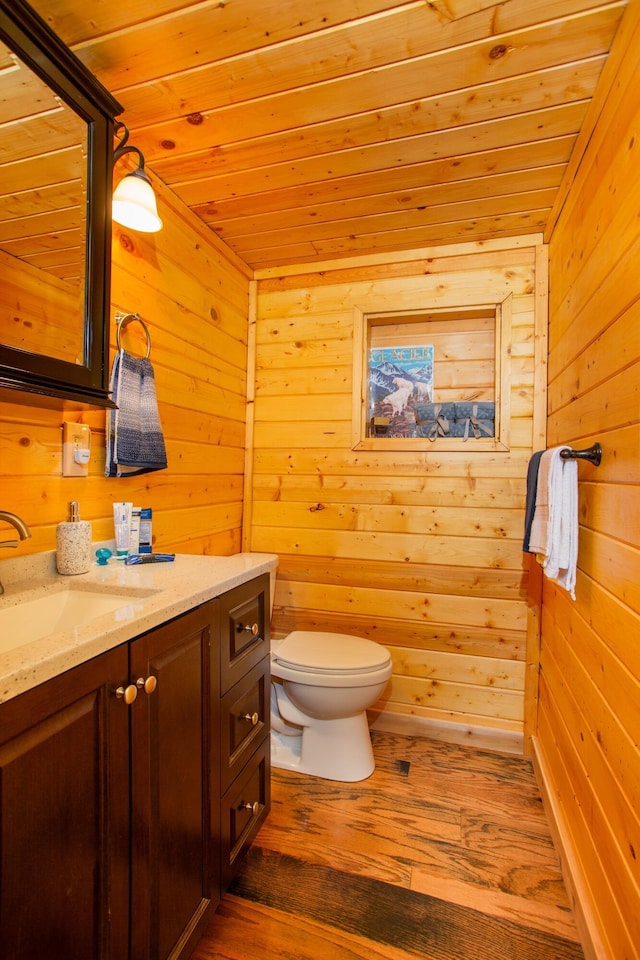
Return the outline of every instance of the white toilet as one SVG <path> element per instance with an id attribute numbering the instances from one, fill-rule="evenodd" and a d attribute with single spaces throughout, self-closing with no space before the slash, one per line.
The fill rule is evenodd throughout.
<path id="1" fill-rule="evenodd" d="M 379 698 L 392 674 L 391 656 L 385 647 L 366 639 L 337 633 L 309 631 L 294 631 L 281 641 L 274 641 L 271 654 L 272 691 L 271 696 L 271 761 L 273 766 L 298 771 L 327 779 L 348 782 L 359 781 L 371 775 L 375 767 L 366 711 Z"/>

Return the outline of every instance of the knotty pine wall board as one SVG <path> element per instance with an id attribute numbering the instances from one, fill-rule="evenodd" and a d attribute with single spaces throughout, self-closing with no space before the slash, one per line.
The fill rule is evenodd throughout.
<path id="1" fill-rule="evenodd" d="M 446 244 L 430 248 L 421 248 L 408 251 L 399 251 L 391 257 L 388 253 L 369 256 L 360 255 L 341 262 L 328 261 L 315 269 L 308 265 L 297 265 L 282 269 L 266 268 L 258 273 L 261 294 L 292 290 L 309 289 L 327 284 L 326 270 L 330 270 L 333 284 L 345 284 L 402 278 L 410 279 L 423 275 L 451 274 L 462 263 L 467 270 L 519 267 L 535 264 L 535 245 L 542 241 L 542 234 L 533 234 L 511 239 L 507 243 L 495 240 L 479 243 L 471 241 L 453 246 Z M 518 300 L 513 307 L 514 312 L 522 301 Z M 469 259 L 469 255 L 473 255 L 472 268 Z M 269 316 L 267 303 L 265 317 Z"/>
<path id="2" fill-rule="evenodd" d="M 346 503 L 398 505 L 415 505 L 425 507 L 449 507 L 472 502 L 474 506 L 497 507 L 522 511 L 524 507 L 524 484 L 519 480 L 506 481 L 502 478 L 474 477 L 453 487 L 449 479 L 436 477 L 417 479 L 402 477 L 396 479 L 393 490 L 383 489 L 378 478 L 367 476 L 351 476 L 346 478 L 337 476 L 322 477 L 310 475 L 300 476 L 271 476 L 261 473 L 256 479 L 254 491 L 260 494 L 259 501 L 308 502 L 309 498 L 321 494 L 324 503 L 342 502 Z"/>
<path id="3" fill-rule="evenodd" d="M 422 533 L 449 536 L 491 537 L 495 535 L 510 539 L 520 539 L 522 534 L 522 506 L 507 510 L 494 506 L 485 508 L 480 516 L 475 502 L 468 507 L 450 506 L 424 507 L 420 504 L 342 503 L 334 500 L 329 504 L 323 502 L 320 508 L 311 511 L 307 502 L 285 502 L 281 497 L 277 502 L 269 501 L 254 508 L 254 522 L 264 526 L 293 526 L 318 530 L 334 529 L 352 531 L 412 533 L 419 529 Z"/>
<path id="4" fill-rule="evenodd" d="M 48 270 L 36 269 L 33 265 L 0 250 L 0 261 L 3 271 L 3 280 L 0 290 L 0 308 L 7 319 L 5 344 L 23 350 L 26 343 L 37 343 L 43 354 L 75 362 L 77 356 L 82 357 L 83 345 L 82 333 L 75 323 L 76 317 L 80 314 L 83 295 L 78 282 L 61 280 Z"/>
<path id="5" fill-rule="evenodd" d="M 524 618 L 521 602 L 515 599 L 488 598 L 480 596 L 458 596 L 453 604 L 448 595 L 441 596 L 426 590 L 407 590 L 372 588 L 360 585 L 356 588 L 348 585 L 324 585 L 290 582 L 282 587 L 278 597 L 286 607 L 321 611 L 325 609 L 348 617 L 350 609 L 357 609 L 360 616 L 369 616 L 373 619 L 384 615 L 381 611 L 392 611 L 395 618 L 407 621 L 407 627 L 430 622 L 448 623 L 455 628 L 462 626 L 468 628 L 482 626 L 495 631 L 524 629 Z"/>
<path id="6" fill-rule="evenodd" d="M 587 445 L 598 439 L 604 451 L 600 468 L 579 464 L 579 551 L 575 604 L 548 580 L 543 587 L 539 717 L 536 754 L 573 888 L 579 892 L 579 924 L 598 956 L 635 958 L 640 940 L 638 849 L 640 842 L 640 753 L 638 746 L 640 687 L 640 587 L 640 343 L 638 331 L 640 232 L 636 216 L 640 198 L 638 167 L 640 108 L 637 96 L 637 65 L 640 54 L 640 3 L 630 3 L 618 42 L 607 65 L 608 84 L 599 97 L 599 110 L 582 136 L 582 144 L 550 239 L 549 411 L 548 444 Z"/>
<path id="7" fill-rule="evenodd" d="M 592 893 L 585 887 L 576 887 L 582 895 L 579 900 L 574 899 L 579 929 L 584 942 L 595 941 L 600 953 L 589 955 L 615 958 L 635 955 L 628 948 L 630 934 L 625 922 L 636 910 L 637 901 L 631 884 L 627 888 L 632 897 L 631 905 L 619 902 L 616 886 L 600 879 Z M 585 769 L 574 753 L 570 743 L 571 737 L 566 726 L 559 718 L 563 713 L 571 723 L 571 711 L 568 704 L 561 699 L 559 703 L 552 699 L 545 680 L 541 678 L 538 733 L 547 746 L 543 757 L 547 783 L 558 783 L 574 780 L 578 782 L 585 777 Z M 610 864 L 604 865 L 601 860 L 603 845 L 602 834 L 598 848 L 592 842 L 592 832 L 599 827 L 608 833 L 607 819 L 595 807 L 596 819 L 591 802 L 586 810 L 580 808 L 570 822 L 563 822 L 561 836 L 565 846 L 570 846 L 574 871 L 584 877 L 595 878 L 610 870 Z M 580 921 L 580 913 L 590 906 L 588 921 Z M 584 922 L 595 931 L 589 936 L 589 929 L 584 927 Z M 566 853 L 563 859 L 567 863 Z"/>
<path id="8" fill-rule="evenodd" d="M 424 648 L 419 650 L 410 647 L 396 646 L 391 650 L 394 664 L 394 671 L 397 675 L 429 679 L 435 676 L 445 681 L 493 686 L 519 691 L 522 685 L 524 666 L 523 662 L 512 659 L 501 659 L 495 656 L 477 657 L 467 650 L 466 655 L 460 655 L 461 651 L 453 649 L 439 651 Z"/>
<path id="9" fill-rule="evenodd" d="M 406 709 L 410 703 L 412 715 L 427 721 L 432 717 L 442 722 L 466 724 L 472 731 L 469 736 L 473 738 L 473 727 L 494 727 L 517 734 L 522 727 L 524 702 L 521 692 L 500 688 L 497 683 L 486 685 L 476 685 L 467 678 L 463 683 L 454 683 L 437 676 L 427 680 L 420 677 L 405 677 L 395 673 L 385 694 L 389 698 L 388 703 L 392 705 L 397 700 L 401 708 Z"/>
<path id="10" fill-rule="evenodd" d="M 286 288 L 281 291 L 259 287 L 260 301 L 258 340 L 260 346 L 281 341 L 298 341 L 305 338 L 286 336 L 292 332 L 287 326 L 287 320 L 295 321 L 295 332 L 309 333 L 309 340 L 318 340 L 321 333 L 324 337 L 326 321 L 335 323 L 337 317 L 350 313 L 350 306 L 356 304 L 364 311 L 378 314 L 388 312 L 392 315 L 400 310 L 426 310 L 430 308 L 450 308 L 476 306 L 480 303 L 500 302 L 511 293 L 515 299 L 533 292 L 533 256 L 531 250 L 520 264 L 501 265 L 499 255 L 494 253 L 490 259 L 481 256 L 477 267 L 472 256 L 448 257 L 448 269 L 432 268 L 432 264 L 418 261 L 414 275 L 385 278 L 380 267 L 369 283 L 363 277 L 363 269 L 358 270 L 357 276 L 343 283 L 335 282 L 324 270 L 324 283 L 312 287 Z M 343 338 L 348 339 L 347 332 L 342 329 Z"/>
<path id="11" fill-rule="evenodd" d="M 484 657 L 495 659 L 498 654 L 508 660 L 525 660 L 525 639 L 521 631 L 497 630 L 491 627 L 454 627 L 449 623 L 417 621 L 408 624 L 405 620 L 391 616 L 376 620 L 350 612 L 349 629 L 355 634 L 385 644 L 393 655 L 394 647 L 404 645 L 414 651 L 423 650 L 434 652 L 450 653 L 457 657 L 464 654 L 474 658 Z M 325 610 L 305 611 L 305 629 L 335 632 L 344 632 L 344 613 Z M 279 623 L 285 627 L 287 632 L 300 628 L 300 618 L 295 609 L 283 606 L 279 614 Z M 413 709 L 412 703 L 402 706 L 395 703 L 394 712 L 404 708 L 409 715 Z"/>
<path id="12" fill-rule="evenodd" d="M 634 852 L 640 832 L 640 822 L 634 810 L 635 798 L 640 795 L 640 770 L 634 761 L 637 751 L 632 737 L 624 732 L 640 729 L 640 707 L 635 696 L 633 676 L 607 644 L 601 645 L 593 631 L 584 627 L 570 602 L 564 602 L 554 611 L 555 619 L 551 625 L 551 613 L 544 613 L 543 631 L 552 627 L 563 636 L 563 645 L 556 644 L 548 656 L 550 661 L 548 686 L 555 690 L 561 676 L 562 685 L 571 696 L 576 710 L 585 697 L 591 698 L 590 689 L 594 673 L 601 672 L 603 677 L 600 689 L 601 697 L 593 699 L 588 724 L 579 718 L 585 739 L 581 741 L 580 752 L 594 749 L 591 760 L 584 763 L 601 787 L 600 802 L 606 797 L 611 801 L 620 790 L 619 802 L 611 803 L 611 826 L 616 825 L 617 842 L 632 876 L 634 872 Z M 615 716 L 607 705 L 614 699 L 618 705 Z M 587 747 L 587 738 L 592 746 Z"/>
<path id="13" fill-rule="evenodd" d="M 474 245 L 435 251 L 433 256 L 403 260 L 383 256 L 367 266 L 354 259 L 323 266 L 322 272 L 286 270 L 275 276 L 257 274 L 256 368 L 249 540 L 252 549 L 275 549 L 281 557 L 274 612 L 273 633 L 314 626 L 359 633 L 386 644 L 394 656 L 394 679 L 376 707 L 378 718 L 414 720 L 419 730 L 425 721 L 507 731 L 522 741 L 527 630 L 526 577 L 522 546 L 526 468 L 533 444 L 533 413 L 545 390 L 534 369 L 536 243 L 503 242 L 499 248 Z M 510 368 L 511 448 L 506 451 L 475 452 L 472 440 L 450 452 L 426 441 L 419 450 L 352 450 L 351 423 L 354 308 L 399 319 L 426 311 L 500 302 L 510 295 L 514 303 Z M 485 375 L 476 367 L 470 380 L 463 375 L 467 358 L 483 351 L 453 333 L 447 342 L 444 320 L 433 327 L 441 357 L 434 397 L 454 397 L 462 398 Z M 429 341 L 429 323 L 418 323 L 415 329 Z"/>
<path id="14" fill-rule="evenodd" d="M 349 560 L 330 557 L 318 558 L 289 556 L 279 564 L 279 573 L 282 580 L 293 580 L 300 583 L 350 584 L 375 588 L 402 590 L 420 590 L 428 583 L 432 591 L 441 594 L 493 597 L 507 599 L 526 598 L 526 585 L 522 571 L 507 571 L 503 569 L 439 565 L 432 563 L 427 566 L 406 562 L 401 565 L 388 561 L 371 559 L 367 565 L 366 571 L 354 566 Z"/>
<path id="15" fill-rule="evenodd" d="M 436 558 L 439 563 L 453 565 L 464 560 L 466 565 L 490 566 L 502 568 L 519 569 L 522 541 L 505 541 L 501 538 L 471 538 L 397 533 L 391 532 L 379 533 L 331 531 L 322 532 L 292 527 L 260 527 L 255 525 L 253 540 L 255 550 L 264 551 L 270 541 L 275 552 L 315 556 L 332 556 L 349 557 L 355 562 L 365 562 L 369 557 L 389 559 L 399 562 L 427 563 Z"/>
<path id="16" fill-rule="evenodd" d="M 499 477 L 509 480 L 521 480 L 524 500 L 527 468 L 530 455 L 525 451 L 513 447 L 508 458 L 501 453 L 486 453 L 481 457 L 476 457 L 466 449 L 456 458 L 439 451 L 436 444 L 430 444 L 424 451 L 367 451 L 365 456 L 359 451 L 339 448 L 332 452 L 330 460 L 326 451 L 303 447 L 291 449 L 284 460 L 280 449 L 256 449 L 254 456 L 258 474 L 266 473 L 272 476 L 319 476 L 323 480 L 329 464 L 331 477 L 384 477 L 394 475 L 400 478 L 415 477 L 418 481 L 433 478 L 452 478 L 456 486 L 471 483 L 477 478 L 489 479 Z"/>
<path id="17" fill-rule="evenodd" d="M 158 180 L 154 181 L 165 229 L 155 235 L 143 236 L 114 225 L 111 324 L 111 358 L 115 350 L 115 313 L 138 312 L 149 328 L 160 415 L 167 449 L 169 469 L 126 479 L 105 478 L 105 412 L 75 404 L 45 401 L 5 389 L 0 399 L 0 459 L 2 463 L 3 505 L 25 518 L 34 537 L 20 544 L 20 553 L 55 549 L 55 525 L 66 516 L 68 500 L 79 499 L 83 517 L 91 521 L 94 541 L 113 537 L 113 501 L 125 499 L 153 509 L 154 547 L 188 553 L 233 554 L 241 549 L 246 402 L 247 320 L 249 296 L 249 271 Z M 93 434 L 88 478 L 61 478 L 61 421 L 74 420 L 89 424 Z M 138 324 L 130 323 L 123 334 L 123 345 L 137 355 L 144 349 L 144 335 Z"/>

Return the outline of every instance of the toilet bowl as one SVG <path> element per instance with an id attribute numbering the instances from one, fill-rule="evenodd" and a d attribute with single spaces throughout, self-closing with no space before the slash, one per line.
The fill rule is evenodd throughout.
<path id="1" fill-rule="evenodd" d="M 271 699 L 271 723 L 272 765 L 332 780 L 352 782 L 368 778 L 375 768 L 366 712 L 381 695 L 391 675 L 392 670 L 390 653 L 383 646 L 363 638 L 330 632 L 294 631 L 283 640 L 274 644 L 271 655 L 272 694 Z"/>

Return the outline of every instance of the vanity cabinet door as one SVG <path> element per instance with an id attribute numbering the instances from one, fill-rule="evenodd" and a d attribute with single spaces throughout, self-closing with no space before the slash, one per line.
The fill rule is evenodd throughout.
<path id="1" fill-rule="evenodd" d="M 264 574 L 234 588 L 220 597 L 221 607 L 220 692 L 224 694 L 269 652 L 269 574 Z"/>
<path id="2" fill-rule="evenodd" d="M 218 724 L 219 699 L 211 694 L 217 692 L 218 649 L 218 604 L 214 600 L 133 641 L 130 647 L 130 682 L 138 685 L 139 693 L 131 708 L 132 849 L 132 960 L 173 960 L 189 956 L 219 898 L 219 857 L 217 820 L 211 813 L 218 808 L 219 763 L 217 738 L 211 734 Z"/>
<path id="3" fill-rule="evenodd" d="M 115 649 L 0 705 L 0 957 L 4 960 L 120 960 L 128 956 L 129 926 L 129 764 L 128 741 L 129 707 L 114 695 L 118 685 L 127 681 L 128 663 L 126 646 Z"/>
<path id="4" fill-rule="evenodd" d="M 234 588 L 220 597 L 220 687 L 221 707 L 220 730 L 220 825 L 222 892 L 227 889 L 247 850 L 270 811 L 270 731 L 269 574 L 264 574 Z"/>
<path id="5" fill-rule="evenodd" d="M 262 742 L 236 780 L 221 798 L 222 887 L 225 891 L 230 884 L 246 852 L 269 813 L 271 796 L 270 773 L 270 746 L 268 738 L 263 738 Z"/>
<path id="6" fill-rule="evenodd" d="M 220 731 L 221 750 L 221 791 L 224 792 L 230 785 L 247 762 L 259 742 L 263 740 L 269 729 L 270 701 L 270 679 L 269 658 L 265 657 L 222 697 L 221 706 Z"/>

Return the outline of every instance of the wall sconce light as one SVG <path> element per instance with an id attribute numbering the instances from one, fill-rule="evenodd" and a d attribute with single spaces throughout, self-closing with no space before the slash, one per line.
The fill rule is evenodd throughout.
<path id="1" fill-rule="evenodd" d="M 158 214 L 155 194 L 150 180 L 144 170 L 144 156 L 138 148 L 127 144 L 129 133 L 128 129 L 124 123 L 118 122 L 114 129 L 114 134 L 124 131 L 123 135 L 114 152 L 114 164 L 126 153 L 136 153 L 139 159 L 138 166 L 135 170 L 125 175 L 114 190 L 113 197 L 112 217 L 114 221 L 126 227 L 143 232 L 156 232 L 162 229 L 163 224 Z"/>

